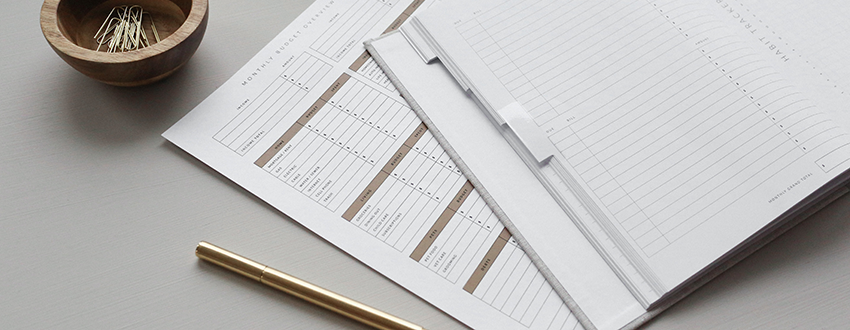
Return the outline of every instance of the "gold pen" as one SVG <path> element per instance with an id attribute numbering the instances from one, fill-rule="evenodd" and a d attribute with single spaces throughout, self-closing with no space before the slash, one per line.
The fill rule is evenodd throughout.
<path id="1" fill-rule="evenodd" d="M 425 330 L 422 327 L 366 305 L 269 267 L 209 243 L 202 240 L 198 245 L 195 251 L 197 257 L 215 264 L 315 304 L 379 329 L 392 330 Z"/>

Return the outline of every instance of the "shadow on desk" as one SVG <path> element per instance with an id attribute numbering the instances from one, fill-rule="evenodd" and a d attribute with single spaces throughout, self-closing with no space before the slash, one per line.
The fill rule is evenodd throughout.
<path id="1" fill-rule="evenodd" d="M 68 116 L 67 124 L 73 126 L 71 131 L 77 133 L 73 137 L 106 147 L 129 144 L 142 139 L 158 136 L 195 106 L 201 100 L 192 92 L 193 82 L 201 76 L 198 66 L 190 60 L 184 67 L 166 79 L 146 86 L 134 87 L 118 87 L 104 84 L 67 69 L 57 75 L 57 98 L 64 101 L 59 104 L 65 108 L 60 111 Z"/>
<path id="2" fill-rule="evenodd" d="M 845 328 L 850 322 L 850 312 L 847 308 L 850 301 L 850 195 L 845 195 L 805 220 L 670 308 L 645 326 L 646 330 L 676 328 L 676 324 L 703 324 L 705 329 L 804 328 L 831 329 Z M 727 315 L 736 317 L 717 319 L 714 315 Z"/>
<path id="3" fill-rule="evenodd" d="M 322 319 L 327 322 L 326 326 L 331 328 L 361 330 L 373 329 L 366 326 L 295 297 L 279 292 L 243 276 L 199 260 L 197 266 L 204 274 L 208 274 L 212 279 L 209 281 L 215 283 L 222 285 L 237 287 L 252 295 L 259 297 L 266 303 L 273 304 L 273 308 L 279 308 L 287 314 L 300 314 L 307 315 L 307 319 Z M 209 290 L 216 290 L 220 286 L 210 286 Z M 209 311 L 212 313 L 227 313 L 227 311 Z"/>

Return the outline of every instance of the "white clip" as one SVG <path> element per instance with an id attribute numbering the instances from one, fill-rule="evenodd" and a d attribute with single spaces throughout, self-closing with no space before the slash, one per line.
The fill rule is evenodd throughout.
<path id="1" fill-rule="evenodd" d="M 498 115 L 504 120 L 506 125 L 510 128 L 538 163 L 544 163 L 558 151 L 545 134 L 536 124 L 533 119 L 518 102 L 514 102 L 496 111 Z"/>

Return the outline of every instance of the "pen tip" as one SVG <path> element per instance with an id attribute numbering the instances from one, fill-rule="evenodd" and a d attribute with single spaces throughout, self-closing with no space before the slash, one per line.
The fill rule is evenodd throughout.
<path id="1" fill-rule="evenodd" d="M 196 247 L 195 250 L 195 255 L 198 257 L 200 257 L 200 250 L 202 246 L 210 244 L 208 242 L 204 241 L 200 241 Z"/>

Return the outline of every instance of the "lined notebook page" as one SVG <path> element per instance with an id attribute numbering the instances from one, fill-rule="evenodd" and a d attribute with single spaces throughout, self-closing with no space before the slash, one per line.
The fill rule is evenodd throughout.
<path id="1" fill-rule="evenodd" d="M 729 26 L 720 19 L 723 9 L 712 2 L 682 1 L 510 1 L 488 6 L 453 26 L 465 45 L 442 44 L 462 69 L 465 61 L 481 61 L 525 109 L 559 152 L 554 163 L 564 171 L 550 180 L 576 179 L 584 193 L 579 196 L 594 218 L 633 262 L 622 267 L 638 269 L 660 295 L 706 266 L 848 166 L 848 134 L 794 87 L 776 65 L 788 60 L 748 38 L 743 27 Z M 461 46 L 469 48 L 479 58 L 470 60 L 451 52 Z M 484 77 L 473 71 L 463 72 L 474 86 Z M 485 99 L 493 90 L 479 91 Z"/>

